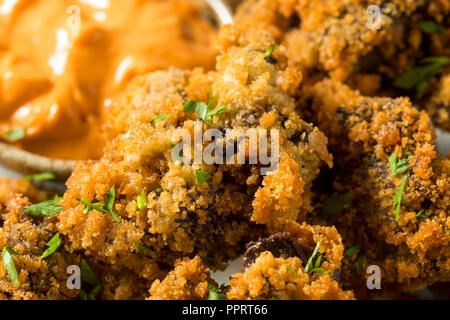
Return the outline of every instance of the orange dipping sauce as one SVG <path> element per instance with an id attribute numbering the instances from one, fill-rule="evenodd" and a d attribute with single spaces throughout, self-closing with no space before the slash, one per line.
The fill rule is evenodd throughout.
<path id="1" fill-rule="evenodd" d="M 209 69 L 214 68 L 216 53 L 216 30 L 201 14 L 199 5 L 196 1 L 175 0 L 0 0 L 0 136 L 10 129 L 25 127 L 26 135 L 16 143 L 20 148 L 52 158 L 69 159 L 95 159 L 101 156 L 104 140 L 102 132 L 102 115 L 107 111 L 111 102 L 135 75 L 169 67 L 188 68 L 199 66 Z"/>

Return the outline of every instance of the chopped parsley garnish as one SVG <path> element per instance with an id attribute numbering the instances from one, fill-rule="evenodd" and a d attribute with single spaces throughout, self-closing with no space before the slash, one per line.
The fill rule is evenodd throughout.
<path id="1" fill-rule="evenodd" d="M 25 127 L 19 127 L 12 129 L 5 132 L 3 136 L 4 139 L 9 142 L 14 142 L 20 140 L 24 138 L 26 134 L 26 130 Z"/>
<path id="2" fill-rule="evenodd" d="M 40 182 L 49 180 L 53 180 L 56 178 L 56 174 L 52 172 L 44 172 L 46 173 L 41 173 L 31 174 L 25 177 L 24 179 L 25 181 L 29 181 L 32 180 L 36 182 Z"/>
<path id="3" fill-rule="evenodd" d="M 389 159 L 389 163 L 391 170 L 391 172 L 392 176 L 396 176 L 409 170 L 410 169 L 407 165 L 407 164 L 409 160 L 406 156 L 411 154 L 409 153 L 405 153 L 402 155 L 406 157 L 399 160 L 395 152 L 394 152 L 390 155 Z"/>
<path id="4" fill-rule="evenodd" d="M 327 275 L 329 272 L 329 271 L 322 268 L 315 268 L 311 270 L 314 273 L 318 273 L 323 275 Z"/>
<path id="5" fill-rule="evenodd" d="M 419 63 L 419 65 L 412 69 L 395 79 L 394 84 L 396 87 L 407 90 L 416 89 L 416 97 L 419 98 L 424 94 L 428 86 L 430 79 L 438 75 L 442 72 L 442 68 L 446 65 L 450 63 L 450 58 L 443 56 L 437 56 L 433 57 L 429 57 L 422 59 Z"/>
<path id="6" fill-rule="evenodd" d="M 30 206 L 22 209 L 22 212 L 32 215 L 37 216 L 42 216 L 49 217 L 58 214 L 63 210 L 63 206 L 59 205 L 58 204 L 58 203 L 61 198 L 57 196 L 55 196 L 53 200 L 50 200 L 46 201 L 36 204 Z"/>
<path id="7" fill-rule="evenodd" d="M 108 191 L 105 196 L 104 202 L 90 202 L 86 199 L 83 197 L 81 201 L 84 207 L 83 214 L 86 214 L 91 211 L 94 210 L 104 213 L 111 213 L 111 214 L 113 218 L 118 224 L 122 221 L 114 210 L 115 194 L 115 186 L 112 186 Z"/>
<path id="8" fill-rule="evenodd" d="M 298 275 L 296 271 L 293 267 L 289 266 L 287 266 L 287 269 L 296 277 L 298 277 Z"/>
<path id="9" fill-rule="evenodd" d="M 100 293 L 102 287 L 100 286 L 102 285 L 98 285 L 92 289 L 91 292 L 86 292 L 85 290 L 81 290 L 79 295 L 80 295 L 81 300 L 95 300 L 96 296 Z"/>
<path id="10" fill-rule="evenodd" d="M 329 197 L 324 204 L 322 211 L 323 216 L 327 217 L 328 216 L 350 207 L 352 203 L 352 195 L 348 193 L 343 193 L 345 194 L 340 194 Z"/>
<path id="11" fill-rule="evenodd" d="M 18 275 L 14 262 L 12 255 L 19 255 L 19 253 L 15 251 L 9 246 L 4 246 L 2 252 L 2 258 L 4 266 L 7 272 L 12 283 L 16 285 L 19 285 Z"/>
<path id="12" fill-rule="evenodd" d="M 196 181 L 199 183 L 204 183 L 211 179 L 211 175 L 210 174 L 199 169 L 198 168 L 195 172 L 196 177 Z"/>
<path id="13" fill-rule="evenodd" d="M 441 25 L 432 20 L 421 20 L 419 24 L 422 31 L 427 34 L 431 34 L 438 33 L 445 34 L 445 28 Z"/>
<path id="14" fill-rule="evenodd" d="M 395 218 L 397 222 L 399 220 L 401 203 L 402 203 L 403 193 L 408 177 L 409 176 L 405 175 L 402 180 L 402 182 L 400 186 L 397 190 L 395 195 L 393 199 L 393 205 L 395 209 Z"/>
<path id="15" fill-rule="evenodd" d="M 358 258 L 354 265 L 356 270 L 358 273 L 362 271 L 365 260 L 366 262 L 366 257 L 364 256 L 362 256 Z"/>
<path id="16" fill-rule="evenodd" d="M 329 271 L 322 268 L 320 268 L 322 257 L 322 255 L 319 255 L 314 264 L 314 268 L 310 272 L 317 273 L 325 275 L 329 273 Z"/>
<path id="17" fill-rule="evenodd" d="M 45 251 L 41 257 L 41 259 L 43 259 L 49 256 L 54 253 L 58 249 L 62 242 L 59 232 L 55 234 L 46 245 L 49 247 L 45 250 Z"/>
<path id="18" fill-rule="evenodd" d="M 270 58 L 277 47 L 278 46 L 272 46 L 270 47 L 266 50 L 264 54 L 264 58 Z"/>
<path id="19" fill-rule="evenodd" d="M 155 189 L 154 192 L 159 193 L 160 193 L 164 190 L 163 189 L 159 187 Z"/>
<path id="20" fill-rule="evenodd" d="M 140 252 L 141 253 L 145 255 L 149 254 L 148 253 L 148 251 L 149 249 L 145 246 L 138 243 L 135 243 L 135 245 Z"/>
<path id="21" fill-rule="evenodd" d="M 145 190 L 140 194 L 138 196 L 136 202 L 137 202 L 136 211 L 138 211 L 147 206 L 147 195 L 145 191 Z"/>
<path id="22" fill-rule="evenodd" d="M 104 213 L 108 213 L 107 212 L 104 208 L 104 203 L 96 202 L 90 202 L 86 199 L 83 197 L 82 196 L 81 205 L 82 203 L 84 207 L 83 212 L 83 214 L 86 214 L 91 211 L 94 210 Z"/>
<path id="23" fill-rule="evenodd" d="M 425 219 L 429 218 L 429 216 L 422 212 L 424 212 L 424 209 L 420 210 L 416 215 L 416 219 Z"/>
<path id="24" fill-rule="evenodd" d="M 95 298 L 101 290 L 101 284 L 99 280 L 93 271 L 88 264 L 84 258 L 81 262 L 81 277 L 82 281 L 95 287 L 89 292 L 84 291 L 86 290 L 81 290 L 80 293 L 80 298 L 83 300 L 95 300 Z"/>
<path id="25" fill-rule="evenodd" d="M 344 252 L 344 257 L 350 257 L 354 255 L 357 255 L 360 251 L 362 247 L 362 245 L 355 245 L 348 249 Z"/>
<path id="26" fill-rule="evenodd" d="M 212 87 L 211 90 L 209 97 L 208 106 L 207 104 L 203 102 L 199 102 L 192 100 L 190 100 L 183 105 L 183 111 L 187 113 L 194 113 L 194 112 L 198 113 L 198 119 L 199 119 L 206 122 L 212 122 L 213 116 L 217 115 L 225 111 L 226 107 L 224 106 L 219 107 L 213 110 L 211 110 L 212 104 Z"/>
<path id="27" fill-rule="evenodd" d="M 167 120 L 170 116 L 171 115 L 165 114 L 161 114 L 151 121 L 151 124 L 155 124 L 161 121 Z"/>
<path id="28" fill-rule="evenodd" d="M 208 284 L 209 293 L 208 300 L 227 300 L 227 298 L 225 294 L 219 293 L 222 292 L 223 290 L 222 286 L 220 289 L 212 284 L 208 283 Z"/>
<path id="29" fill-rule="evenodd" d="M 315 259 L 321 244 L 322 240 L 320 240 L 316 245 L 316 246 L 312 254 L 308 260 L 304 270 L 306 274 L 307 273 L 310 271 L 313 271 L 313 269 L 320 269 L 320 267 L 322 255 L 319 255 L 316 260 L 313 266 L 313 260 Z"/>

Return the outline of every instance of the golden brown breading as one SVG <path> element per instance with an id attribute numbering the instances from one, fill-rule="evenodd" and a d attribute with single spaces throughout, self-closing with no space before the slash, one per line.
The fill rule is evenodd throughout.
<path id="1" fill-rule="evenodd" d="M 363 248 L 360 256 L 366 255 L 366 265 L 377 264 L 382 268 L 383 282 L 401 283 L 403 290 L 409 290 L 439 281 L 449 281 L 450 269 L 449 231 L 450 223 L 449 209 L 450 201 L 450 160 L 437 157 L 434 145 L 435 132 L 426 113 L 413 107 L 407 98 L 372 98 L 362 96 L 341 83 L 326 80 L 315 85 L 309 92 L 313 98 L 312 109 L 316 112 L 318 125 L 330 138 L 330 148 L 336 156 L 336 168 L 331 177 L 333 193 L 351 193 L 353 197 L 352 208 L 330 217 L 342 235 L 346 248 L 360 243 Z M 407 165 L 410 169 L 393 177 L 388 159 L 394 152 L 399 159 L 408 159 Z M 405 184 L 397 222 L 393 199 L 404 180 Z M 421 210 L 427 217 L 417 216 Z M 349 272 L 356 273 L 350 263 Z M 348 274 L 346 278 L 350 279 L 354 276 Z M 351 257 L 352 264 L 357 257 Z"/>
<path id="2" fill-rule="evenodd" d="M 335 299 L 340 300 L 353 299 L 353 292 L 341 290 L 339 278 L 341 263 L 344 249 L 340 235 L 334 227 L 310 226 L 304 223 L 300 225 L 291 221 L 284 226 L 287 233 L 278 233 L 250 245 L 244 257 L 242 267 L 242 273 L 231 276 L 230 287 L 226 290 L 228 299 L 312 299 L 316 300 L 327 299 Z M 309 258 L 312 263 L 313 268 L 306 269 Z M 317 253 L 313 254 L 315 247 L 319 247 Z"/>
<path id="3" fill-rule="evenodd" d="M 311 184 L 323 165 L 332 165 L 332 159 L 326 148 L 327 140 L 324 134 L 297 116 L 294 102 L 286 92 L 297 86 L 301 78 L 295 69 L 288 68 L 281 53 L 274 56 L 279 60 L 275 63 L 264 58 L 264 51 L 274 44 L 273 40 L 259 31 L 250 36 L 231 37 L 218 60 L 217 71 L 205 74 L 201 70 L 187 71 L 172 70 L 139 77 L 132 82 L 123 100 L 112 109 L 112 115 L 107 127 L 113 138 L 102 158 L 95 162 L 79 162 L 67 184 L 68 189 L 62 201 L 65 210 L 59 215 L 58 229 L 71 240 L 71 250 L 82 250 L 91 257 L 106 263 L 126 267 L 148 280 L 161 279 L 179 258 L 196 254 L 214 259 L 213 267 L 219 268 L 230 259 L 239 256 L 245 242 L 267 234 L 267 227 L 275 230 L 282 227 L 286 220 L 301 220 L 311 209 Z M 261 164 L 177 164 L 172 157 L 171 145 L 179 143 L 184 128 L 193 135 L 196 115 L 183 112 L 183 104 L 190 99 L 206 102 L 212 87 L 211 109 L 226 105 L 225 111 L 213 117 L 212 122 L 201 122 L 203 132 L 212 127 L 224 133 L 229 129 L 234 131 L 251 129 L 278 129 L 280 134 L 280 164 L 278 169 L 265 177 L 260 174 Z M 93 210 L 83 213 L 82 199 L 103 201 L 106 192 L 115 185 L 116 197 L 114 209 L 122 221 L 116 222 L 112 215 Z M 136 198 L 143 192 L 147 193 L 146 206 L 136 211 Z M 209 173 L 211 179 L 204 183 L 197 182 L 196 170 Z M 151 121 L 161 114 L 168 114 L 169 118 L 155 124 Z M 140 253 L 136 244 L 147 246 L 148 254 Z"/>
<path id="4" fill-rule="evenodd" d="M 368 1 L 350 0 L 328 1 L 320 0 L 306 1 L 284 0 L 271 1 L 267 0 L 247 0 L 240 6 L 235 19 L 238 28 L 259 28 L 267 31 L 286 47 L 289 64 L 299 66 L 306 75 L 306 78 L 318 78 L 324 73 L 343 81 L 354 70 L 359 58 L 367 54 L 393 32 L 392 27 L 396 19 L 412 12 L 426 1 L 422 0 L 402 0 L 385 3 L 381 1 Z M 370 16 L 367 12 L 368 5 L 378 5 L 381 9 L 380 29 L 372 29 L 368 27 L 367 22 Z"/>
<path id="5" fill-rule="evenodd" d="M 31 204 L 28 199 L 18 195 L 11 195 L 7 201 L 6 206 L 2 211 L 2 226 L 0 230 L 0 247 L 8 246 L 20 254 L 12 256 L 18 275 L 19 285 L 14 285 L 11 281 L 3 263 L 0 264 L 0 298 L 5 299 L 69 299 L 78 296 L 78 290 L 69 290 L 66 285 L 67 276 L 66 269 L 69 265 L 75 264 L 79 265 L 81 258 L 77 255 L 67 255 L 63 250 L 59 250 L 45 259 L 40 258 L 46 248 L 46 244 L 56 232 L 54 220 L 29 216 L 21 210 Z"/>
<path id="6" fill-rule="evenodd" d="M 62 238 L 62 243 L 54 253 L 45 258 L 40 258 L 47 248 L 47 243 L 56 233 L 56 217 L 45 218 L 32 216 L 21 211 L 32 204 L 27 198 L 17 194 L 10 194 L 3 204 L 4 208 L 0 210 L 1 215 L 0 226 L 0 248 L 7 246 L 20 254 L 12 256 L 18 275 L 19 285 L 13 284 L 5 268 L 4 263 L 0 263 L 0 299 L 19 299 L 30 300 L 43 299 L 47 300 L 78 299 L 80 290 L 74 289 L 68 289 L 67 281 L 72 272 L 68 272 L 67 268 L 72 265 L 80 266 L 83 256 L 75 252 L 69 253 L 70 243 L 66 238 Z M 148 288 L 149 284 L 129 271 L 101 264 L 90 259 L 89 264 L 97 276 L 102 286 L 98 297 L 102 299 L 143 299 Z M 86 290 L 86 283 L 82 283 L 81 289 Z M 14 185 L 17 181 L 9 184 Z M 8 183 L 5 179 L 4 183 Z"/>
<path id="7" fill-rule="evenodd" d="M 202 261 L 200 257 L 198 256 L 192 259 L 186 257 L 181 260 L 177 260 L 172 271 L 165 277 L 163 281 L 155 280 L 150 289 L 150 295 L 149 300 L 187 300 L 206 299 L 208 296 L 208 285 L 215 282 L 210 278 L 209 269 Z"/>
<path id="8" fill-rule="evenodd" d="M 381 95 L 398 96 L 407 94 L 414 98 L 416 94 L 415 90 L 402 90 L 395 83 L 395 79 L 417 66 L 423 58 L 437 56 L 450 57 L 450 2 L 446 0 L 400 0 L 388 2 L 382 1 L 348 0 L 327 1 L 321 0 L 304 1 L 294 0 L 247 0 L 240 6 L 235 19 L 236 25 L 235 29 L 249 29 L 253 28 L 264 30 L 273 36 L 282 46 L 280 50 L 285 51 L 288 58 L 288 64 L 300 69 L 303 73 L 306 83 L 313 83 L 327 77 L 345 82 L 366 95 Z M 446 130 L 450 127 L 448 116 L 450 106 L 444 103 L 429 102 L 430 94 L 435 86 L 437 74 L 431 75 L 431 79 L 423 79 L 426 83 L 430 82 L 425 92 L 426 96 L 418 101 L 419 105 L 430 112 L 435 123 Z M 373 21 L 367 7 L 374 5 L 380 9 L 380 21 L 379 29 L 369 28 L 369 21 Z M 445 31 L 425 33 L 420 24 L 425 20 L 439 24 Z"/>

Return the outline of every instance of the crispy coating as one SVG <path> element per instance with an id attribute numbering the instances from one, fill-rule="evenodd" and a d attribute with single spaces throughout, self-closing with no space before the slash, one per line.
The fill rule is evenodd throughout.
<path id="1" fill-rule="evenodd" d="M 56 232 L 55 223 L 51 219 L 33 218 L 22 212 L 22 209 L 31 204 L 27 198 L 19 195 L 10 195 L 2 212 L 2 226 L 0 230 L 0 248 L 8 245 L 20 254 L 12 256 L 18 273 L 19 285 L 15 286 L 10 280 L 3 263 L 0 266 L 0 299 L 7 299 L 69 299 L 78 296 L 78 290 L 69 290 L 66 285 L 66 281 L 69 276 L 66 272 L 66 268 L 73 264 L 79 265 L 80 257 L 76 255 L 68 255 L 61 249 L 45 259 L 40 258 L 46 248 L 46 244 Z"/>
<path id="2" fill-rule="evenodd" d="M 311 226 L 290 221 L 284 228 L 290 232 L 271 235 L 268 239 L 275 239 L 275 243 L 265 251 L 264 246 L 254 259 L 247 260 L 250 264 L 244 267 L 242 272 L 231 276 L 230 285 L 219 289 L 228 299 L 250 300 L 273 299 L 293 299 L 301 300 L 310 299 L 319 300 L 324 299 L 345 300 L 354 298 L 352 291 L 345 291 L 340 288 L 339 279 L 339 271 L 344 249 L 341 238 L 334 227 Z M 217 285 L 210 277 L 209 269 L 197 255 L 194 259 L 185 258 L 176 262 L 175 267 L 162 281 L 156 279 L 150 290 L 150 299 L 161 299 L 165 300 L 182 299 L 207 299 L 209 291 L 208 284 Z M 285 254 L 290 251 L 284 247 L 288 241 L 296 242 L 310 256 L 319 240 L 320 245 L 317 255 L 312 261 L 316 262 L 319 256 L 322 262 L 320 267 L 329 274 L 321 274 L 309 271 L 305 273 L 306 258 L 302 258 L 297 255 Z M 279 250 L 284 253 L 280 254 L 273 251 L 275 246 L 281 246 Z M 284 238 L 284 242 L 276 242 L 279 238 Z"/>
<path id="3" fill-rule="evenodd" d="M 381 1 L 361 1 L 357 0 L 333 1 L 316 0 L 312 1 L 279 0 L 275 1 L 263 0 L 250 0 L 244 2 L 239 8 L 236 18 L 237 24 L 244 28 L 258 27 L 271 33 L 282 44 L 286 47 L 289 63 L 299 66 L 308 78 L 317 78 L 321 73 L 339 80 L 345 80 L 352 71 L 354 71 L 360 57 L 364 56 L 385 39 L 393 32 L 392 28 L 396 19 L 408 15 L 425 2 L 424 0 L 402 0 L 385 3 Z M 381 8 L 380 29 L 369 28 L 367 22 L 371 16 L 367 11 L 368 5 L 377 5 Z"/>
<path id="4" fill-rule="evenodd" d="M 413 107 L 407 98 L 372 98 L 362 96 L 341 83 L 326 80 L 315 85 L 309 92 L 313 98 L 312 109 L 316 111 L 318 125 L 330 138 L 330 148 L 336 156 L 336 169 L 331 173 L 332 193 L 351 193 L 353 197 L 352 209 L 336 214 L 330 218 L 342 235 L 346 248 L 359 244 L 364 247 L 360 256 L 365 255 L 366 259 L 364 266 L 375 264 L 382 268 L 383 281 L 389 283 L 402 283 L 402 290 L 410 290 L 439 281 L 449 281 L 450 255 L 449 245 L 450 160 L 438 157 L 434 146 L 435 132 L 426 113 Z M 399 159 L 407 157 L 409 170 L 396 176 L 392 175 L 388 159 L 394 151 Z M 405 176 L 407 176 L 397 222 L 393 199 Z M 428 218 L 416 217 L 421 209 Z M 354 275 L 354 268 L 348 263 L 350 272 Z M 355 256 L 349 259 L 353 263 L 359 257 Z"/>
<path id="5" fill-rule="evenodd" d="M 111 118 L 106 126 L 111 133 L 112 141 L 99 161 L 79 162 L 67 183 L 68 189 L 62 201 L 65 210 L 59 215 L 58 229 L 71 240 L 71 250 L 82 250 L 89 256 L 102 262 L 128 268 L 147 280 L 162 279 L 178 258 L 197 255 L 213 258 L 213 268 L 219 268 L 230 259 L 236 257 L 242 252 L 244 243 L 283 227 L 286 221 L 302 220 L 311 209 L 311 184 L 323 165 L 332 166 L 332 158 L 327 150 L 327 137 L 316 128 L 300 119 L 295 111 L 295 103 L 286 92 L 297 86 L 302 76 L 294 69 L 288 68 L 281 54 L 277 55 L 278 63 L 264 59 L 264 51 L 275 43 L 264 33 L 257 32 L 252 35 L 229 39 L 222 55 L 218 58 L 217 71 L 205 74 L 201 70 L 187 71 L 171 70 L 138 77 L 131 83 L 123 99 L 111 111 Z M 212 123 L 201 122 L 202 131 L 213 127 L 221 132 L 254 129 L 279 129 L 280 163 L 277 170 L 266 176 L 260 174 L 261 164 L 177 164 L 172 158 L 171 146 L 179 143 L 183 128 L 193 135 L 196 115 L 183 112 L 183 104 L 190 99 L 206 102 L 212 86 L 212 109 L 226 105 L 225 111 L 213 117 Z M 105 194 L 115 185 L 116 197 L 114 209 L 122 221 L 115 222 L 112 215 L 93 210 L 83 214 L 82 199 L 103 201 Z M 200 184 L 195 177 L 198 169 L 209 174 L 212 179 Z M 137 210 L 136 198 L 143 192 L 147 193 L 146 206 Z M 168 119 L 155 124 L 151 121 L 161 114 L 171 115 Z M 138 250 L 137 244 L 147 246 L 148 252 L 144 254 Z"/>
<path id="6" fill-rule="evenodd" d="M 450 31 L 450 2 L 446 0 L 400 0 L 387 2 L 381 1 L 362 1 L 358 0 L 334 1 L 315 0 L 311 1 L 281 0 L 274 1 L 264 0 L 247 0 L 241 5 L 235 18 L 238 28 L 248 29 L 256 27 L 267 31 L 282 45 L 288 58 L 288 64 L 300 69 L 303 73 L 306 83 L 313 83 L 326 77 L 345 82 L 366 95 L 384 95 L 395 96 L 408 95 L 415 99 L 416 95 L 415 90 L 401 90 L 395 86 L 395 79 L 418 65 L 422 58 L 436 56 L 449 56 Z M 449 108 L 448 102 L 442 102 L 442 94 L 430 94 L 439 90 L 439 73 L 429 80 L 425 96 L 417 101 L 419 105 L 429 112 L 435 124 L 448 131 L 450 123 L 448 116 Z M 420 25 L 423 20 L 435 22 L 443 28 L 445 32 L 433 32 L 429 34 L 422 30 Z M 379 28 L 368 28 L 374 21 L 373 16 L 374 12 L 368 12 L 368 7 L 375 5 L 379 7 L 380 13 Z M 440 83 L 440 88 L 445 88 L 444 78 Z M 449 70 L 445 68 L 442 74 L 448 74 Z"/>
<path id="7" fill-rule="evenodd" d="M 294 300 L 349 300 L 354 299 L 352 291 L 345 291 L 340 288 L 338 283 L 328 275 L 312 274 L 305 273 L 300 259 L 296 257 L 290 258 L 274 258 L 271 252 L 265 250 L 256 260 L 246 272 L 233 275 L 230 281 L 230 287 L 226 298 L 242 300 L 248 299 L 257 300 L 271 299 Z"/>
<path id="8" fill-rule="evenodd" d="M 17 194 L 9 194 L 6 201 L 1 201 L 0 247 L 8 246 L 20 254 L 13 256 L 14 264 L 18 273 L 19 285 L 13 285 L 3 263 L 0 264 L 0 299 L 29 300 L 36 300 L 40 299 L 49 300 L 79 299 L 80 290 L 67 288 L 67 280 L 72 273 L 66 270 L 71 265 L 80 266 L 83 255 L 69 251 L 70 243 L 63 237 L 62 243 L 55 253 L 43 259 L 41 257 L 47 248 L 46 244 L 57 233 L 56 224 L 57 219 L 53 217 L 48 218 L 34 217 L 21 211 L 32 204 L 27 197 Z M 89 260 L 89 264 L 98 277 L 102 287 L 98 297 L 102 299 L 144 299 L 149 284 L 127 270 L 103 265 L 93 260 Z M 19 181 L 13 181 L 4 180 L 2 181 L 16 187 Z M 82 283 L 81 289 L 85 289 L 86 284 Z M 35 194 L 36 190 L 32 190 L 31 194 Z"/>
<path id="9" fill-rule="evenodd" d="M 199 256 L 192 259 L 186 258 L 176 261 L 174 268 L 162 281 L 158 280 L 154 281 L 150 289 L 150 296 L 149 300 L 187 300 L 206 299 L 208 296 L 208 283 L 215 283 L 210 277 L 209 272 L 209 268 L 204 264 Z"/>
<path id="10" fill-rule="evenodd" d="M 320 267 L 329 274 L 323 274 L 309 271 L 305 272 L 307 261 L 303 261 L 301 256 L 275 252 L 273 248 L 268 247 L 266 251 L 261 252 L 252 264 L 244 268 L 243 272 L 231 276 L 230 286 L 227 290 L 227 299 L 270 299 L 305 300 L 309 299 L 320 300 L 330 299 L 335 300 L 345 300 L 354 298 L 351 290 L 345 291 L 341 289 L 339 282 L 340 267 L 344 249 L 340 235 L 334 227 L 316 226 L 310 226 L 305 223 L 301 224 L 290 221 L 284 228 L 291 239 L 308 252 L 308 259 L 312 254 L 314 247 L 320 242 L 317 255 L 312 260 L 314 265 L 320 255 L 321 262 Z M 285 242 L 278 244 L 284 246 Z M 279 248 L 282 252 L 284 248 Z"/>

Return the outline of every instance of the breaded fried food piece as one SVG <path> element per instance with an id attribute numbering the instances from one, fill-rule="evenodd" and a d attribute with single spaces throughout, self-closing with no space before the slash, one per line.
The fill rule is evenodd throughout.
<path id="1" fill-rule="evenodd" d="M 39 217 L 31 217 L 21 210 L 31 204 L 28 199 L 19 195 L 10 195 L 5 204 L 5 208 L 1 209 L 0 247 L 8 246 L 19 254 L 12 255 L 15 267 L 17 271 L 19 284 L 15 285 L 11 280 L 6 270 L 4 263 L 0 263 L 0 298 L 5 299 L 23 300 L 38 299 L 69 299 L 77 297 L 79 290 L 69 290 L 65 282 L 69 276 L 66 272 L 66 268 L 70 265 L 79 265 L 81 258 L 77 255 L 68 255 L 61 249 L 44 259 L 40 258 L 46 249 L 46 245 L 56 232 L 55 223 L 49 219 L 44 220 Z"/>
<path id="2" fill-rule="evenodd" d="M 73 270 L 68 272 L 68 266 L 80 266 L 83 256 L 77 252 L 69 253 L 70 243 L 62 237 L 61 242 L 54 253 L 44 258 L 41 257 L 48 247 L 49 241 L 57 234 L 55 217 L 44 218 L 27 214 L 23 210 L 32 204 L 27 197 L 17 194 L 9 194 L 6 201 L 1 200 L 0 219 L 0 248 L 8 247 L 19 254 L 11 254 L 18 277 L 19 284 L 14 284 L 7 271 L 4 260 L 0 263 L 0 299 L 29 300 L 49 300 L 80 299 L 80 289 L 69 289 L 67 283 L 68 278 L 73 274 Z M 143 299 L 150 285 L 128 270 L 103 265 L 90 259 L 89 265 L 94 271 L 101 285 L 101 289 L 97 297 L 103 299 Z M 1 181 L 12 186 L 17 185 L 19 181 Z M 81 289 L 87 291 L 88 284 L 81 282 Z M 37 191 L 33 190 L 32 194 Z"/>
<path id="3" fill-rule="evenodd" d="M 150 295 L 149 300 L 191 300 L 206 299 L 208 296 L 208 284 L 216 283 L 210 278 L 209 268 L 204 264 L 199 256 L 194 257 L 196 258 L 190 259 L 186 257 L 176 261 L 174 268 L 162 281 L 158 280 L 154 281 L 149 291 Z"/>
<path id="4" fill-rule="evenodd" d="M 279 233 L 250 244 L 243 259 L 242 268 L 242 273 L 236 274 L 231 277 L 230 286 L 227 290 L 227 299 L 253 299 L 314 300 L 346 300 L 354 298 L 352 291 L 344 291 L 339 284 L 340 265 L 343 252 L 343 246 L 339 235 L 334 227 L 310 226 L 304 224 L 293 227 L 297 232 L 287 233 Z M 312 266 L 307 267 L 310 260 Z M 319 249 L 314 253 L 315 246 Z"/>
<path id="5" fill-rule="evenodd" d="M 403 0 L 387 2 L 380 1 L 338 0 L 334 1 L 316 0 L 309 1 L 287 0 L 270 1 L 266 0 L 247 0 L 239 7 L 235 19 L 236 24 L 242 28 L 259 28 L 267 31 L 280 43 L 286 47 L 289 63 L 300 67 L 304 73 L 307 79 L 320 77 L 325 75 L 340 80 L 345 80 L 351 72 L 355 71 L 359 58 L 367 54 L 384 40 L 392 35 L 394 22 L 399 19 L 409 15 L 418 7 L 424 4 L 425 0 Z M 367 27 L 370 16 L 366 9 L 371 5 L 378 5 L 380 9 L 380 29 Z"/>
<path id="6" fill-rule="evenodd" d="M 450 160 L 438 157 L 434 145 L 435 133 L 427 114 L 413 107 L 408 98 L 377 98 L 365 97 L 341 83 L 330 80 L 317 83 L 309 92 L 313 109 L 317 116 L 316 120 L 320 127 L 330 138 L 330 147 L 336 159 L 336 169 L 329 178 L 332 183 L 331 192 L 336 194 L 349 193 L 354 197 L 351 208 L 328 217 L 342 235 L 346 248 L 356 245 L 362 245 L 361 254 L 350 257 L 351 262 L 364 257 L 362 265 L 378 264 L 382 270 L 382 283 L 400 283 L 404 291 L 441 281 L 449 281 L 450 262 L 450 218 L 449 214 L 450 200 Z M 346 278 L 351 279 L 356 273 L 352 266 Z"/>
<path id="7" fill-rule="evenodd" d="M 332 158 L 327 150 L 327 137 L 316 128 L 300 119 L 295 111 L 295 103 L 286 92 L 298 86 L 302 76 L 296 69 L 288 68 L 281 54 L 276 63 L 265 59 L 265 51 L 274 45 L 274 41 L 262 32 L 235 38 L 224 34 L 223 54 L 218 58 L 217 71 L 204 74 L 201 70 L 187 71 L 171 70 L 138 77 L 131 83 L 122 102 L 113 107 L 107 129 L 113 139 L 99 161 L 79 162 L 67 183 L 68 189 L 62 201 L 65 210 L 59 215 L 58 229 L 71 240 L 71 250 L 82 250 L 91 257 L 105 263 L 126 267 L 148 280 L 161 279 L 167 274 L 177 259 L 198 255 L 214 259 L 213 267 L 218 268 L 241 253 L 245 243 L 267 234 L 267 229 L 276 230 L 283 227 L 284 221 L 302 220 L 311 209 L 311 184 L 322 166 L 332 166 Z M 229 130 L 236 132 L 251 129 L 279 129 L 280 159 L 278 169 L 265 176 L 261 176 L 262 163 L 250 164 L 197 164 L 181 163 L 172 157 L 172 147 L 178 144 L 186 130 L 193 138 L 196 124 L 204 131 L 213 128 L 224 134 Z M 190 100 L 207 104 L 212 87 L 211 110 L 225 106 L 223 112 L 214 115 L 210 121 L 196 121 L 197 113 L 184 112 L 184 104 Z M 111 213 L 88 208 L 80 202 L 102 201 L 114 185 L 115 192 L 114 211 L 120 219 L 115 219 Z M 144 193 L 145 204 L 140 206 L 136 199 Z M 207 181 L 199 181 L 199 171 L 205 177 Z M 164 120 L 154 121 L 160 115 L 165 115 Z M 202 151 L 210 143 L 203 142 Z M 258 148 L 258 143 L 251 146 Z"/>

